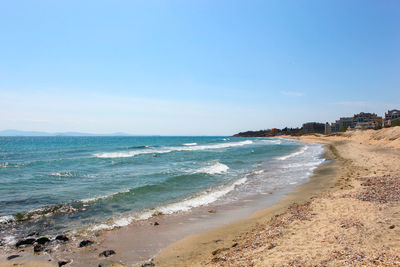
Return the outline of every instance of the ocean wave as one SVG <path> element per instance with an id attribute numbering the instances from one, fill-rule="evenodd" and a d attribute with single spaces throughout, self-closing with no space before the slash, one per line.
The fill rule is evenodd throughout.
<path id="1" fill-rule="evenodd" d="M 282 143 L 282 141 L 280 140 L 261 140 L 262 142 L 267 143 L 274 144 L 278 145 Z"/>
<path id="2" fill-rule="evenodd" d="M 133 146 L 127 148 L 129 149 L 143 149 L 151 147 L 147 145 L 142 145 L 140 146 Z"/>
<path id="3" fill-rule="evenodd" d="M 317 160 L 309 162 L 295 163 L 291 163 L 285 166 L 288 168 L 302 168 L 306 167 L 311 168 L 318 166 L 326 160 L 322 158 Z"/>
<path id="4" fill-rule="evenodd" d="M 226 173 L 229 169 L 230 168 L 226 165 L 219 162 L 216 163 L 212 165 L 201 168 L 194 171 L 193 173 L 204 173 L 212 175 L 217 174 Z"/>
<path id="5" fill-rule="evenodd" d="M 196 143 L 185 143 L 182 145 L 187 146 L 194 146 L 198 144 Z"/>
<path id="6" fill-rule="evenodd" d="M 17 213 L 12 216 L 14 220 L 7 222 L 19 221 L 17 222 L 26 221 L 32 221 L 40 219 L 45 217 L 49 217 L 56 214 L 61 214 L 72 213 L 78 211 L 80 208 L 77 201 L 73 202 L 75 203 L 58 204 L 54 205 L 50 205 L 35 209 L 24 212 Z"/>
<path id="7" fill-rule="evenodd" d="M 112 152 L 98 153 L 94 154 L 95 157 L 100 158 L 117 158 L 132 157 L 137 155 L 146 154 L 160 154 L 169 153 L 175 151 L 194 151 L 201 150 L 218 149 L 234 147 L 242 146 L 251 144 L 254 142 L 250 140 L 245 140 L 245 141 L 226 143 L 221 143 L 209 145 L 190 146 L 178 147 L 172 147 L 163 149 L 155 150 L 140 150 L 136 151 L 118 152 Z"/>
<path id="8" fill-rule="evenodd" d="M 158 214 L 171 214 L 181 212 L 185 212 L 197 207 L 204 206 L 210 204 L 214 202 L 223 196 L 234 190 L 236 186 L 243 184 L 248 180 L 244 177 L 226 185 L 222 185 L 215 188 L 206 190 L 192 196 L 181 201 L 165 205 L 151 210 L 147 210 L 141 213 L 121 218 L 115 219 L 111 222 L 107 224 L 102 224 L 93 226 L 89 229 L 93 231 L 104 230 L 110 230 L 119 227 L 127 226 L 131 223 L 136 220 L 145 220 L 150 218 Z"/>
<path id="9" fill-rule="evenodd" d="M 5 163 L 0 163 L 0 168 L 19 168 L 25 166 L 25 164 L 11 164 L 7 162 L 3 162 Z"/>
<path id="10" fill-rule="evenodd" d="M 130 191 L 130 189 L 125 189 L 123 190 L 109 194 L 104 195 L 90 198 L 79 200 L 79 201 L 83 203 L 87 203 L 94 202 L 99 200 L 113 197 L 119 194 L 123 194 L 131 192 Z"/>
<path id="11" fill-rule="evenodd" d="M 70 177 L 74 175 L 70 172 L 56 172 L 54 173 L 50 173 L 51 176 L 62 177 Z"/>
<path id="12" fill-rule="evenodd" d="M 308 149 L 308 146 L 304 146 L 297 151 L 287 155 L 281 157 L 275 158 L 278 160 L 286 160 L 286 159 L 294 157 L 303 153 Z"/>

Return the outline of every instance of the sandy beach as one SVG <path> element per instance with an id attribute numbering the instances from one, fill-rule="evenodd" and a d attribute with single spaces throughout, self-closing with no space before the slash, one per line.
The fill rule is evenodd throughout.
<path id="1" fill-rule="evenodd" d="M 156 256 L 154 262 L 156 266 L 341 266 L 345 265 L 356 266 L 373 266 L 378 265 L 393 266 L 400 265 L 400 207 L 398 203 L 399 198 L 400 168 L 400 127 L 386 129 L 349 132 L 332 136 L 304 136 L 295 139 L 306 142 L 326 144 L 328 157 L 332 158 L 333 162 L 319 168 L 309 183 L 297 187 L 295 191 L 277 205 L 258 212 L 250 218 L 196 235 L 190 236 L 164 250 Z"/>
<path id="2" fill-rule="evenodd" d="M 316 169 L 309 182 L 298 186 L 277 204 L 257 211 L 252 216 L 195 234 L 188 235 L 189 231 L 175 237 L 178 241 L 163 249 L 146 265 L 132 265 L 141 266 L 336 266 L 349 265 L 353 266 L 400 265 L 400 208 L 398 204 L 400 194 L 400 127 L 379 130 L 355 131 L 330 136 L 314 135 L 295 137 L 299 141 L 324 144 L 326 148 L 325 157 L 329 162 Z M 112 231 L 102 237 L 125 257 L 125 262 L 129 262 L 129 257 L 140 252 L 126 250 L 129 240 L 140 234 L 141 229 L 147 229 L 146 233 L 155 228 L 148 224 L 138 228 L 122 228 L 116 231 Z M 3 261 L 0 266 L 57 266 L 56 262 L 43 258 L 26 257 Z M 81 250 L 82 255 L 78 256 L 87 267 L 98 262 L 91 258 L 82 256 L 86 250 Z M 102 262 L 102 266 L 120 266 L 118 262 L 111 257 Z M 148 237 L 161 243 L 163 237 L 156 233 Z M 102 245 L 87 249 L 99 251 L 106 248 Z M 178 224 L 172 219 L 172 223 L 161 222 L 161 226 Z M 67 264 L 71 266 L 84 266 L 76 261 Z M 207 220 L 203 215 L 208 213 L 206 208 L 201 216 Z"/>

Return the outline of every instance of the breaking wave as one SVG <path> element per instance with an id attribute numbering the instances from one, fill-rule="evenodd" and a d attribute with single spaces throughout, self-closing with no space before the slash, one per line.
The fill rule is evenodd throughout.
<path id="1" fill-rule="evenodd" d="M 212 175 L 217 174 L 226 173 L 229 169 L 230 168 L 226 165 L 219 162 L 216 163 L 210 166 L 207 166 L 196 170 L 192 173 L 204 173 Z"/>
<path id="2" fill-rule="evenodd" d="M 117 158 L 132 157 L 137 155 L 146 154 L 160 154 L 169 153 L 175 151 L 195 151 L 199 150 L 218 149 L 248 145 L 254 143 L 250 139 L 245 141 L 226 143 L 221 143 L 209 145 L 190 146 L 178 147 L 173 147 L 157 150 L 142 150 L 122 152 L 110 152 L 100 153 L 94 154 L 95 157 L 100 158 Z"/>
<path id="3" fill-rule="evenodd" d="M 291 158 L 304 153 L 308 148 L 308 146 L 304 146 L 297 151 L 287 155 L 281 157 L 275 158 L 278 160 L 285 160 L 289 158 Z"/>
<path id="4" fill-rule="evenodd" d="M 179 212 L 183 212 L 188 211 L 194 208 L 206 205 L 216 201 L 217 200 L 235 189 L 235 187 L 244 184 L 247 180 L 246 176 L 229 184 L 220 186 L 213 189 L 209 189 L 201 192 L 195 195 L 178 202 L 173 203 L 150 210 L 145 211 L 141 213 L 117 219 L 115 219 L 111 222 L 107 224 L 102 224 L 93 226 L 89 229 L 93 231 L 104 230 L 110 230 L 119 227 L 127 226 L 131 223 L 136 220 L 145 220 L 157 215 L 162 214 L 171 214 Z"/>
<path id="5" fill-rule="evenodd" d="M 182 145 L 186 146 L 194 146 L 198 144 L 196 143 L 186 143 Z"/>

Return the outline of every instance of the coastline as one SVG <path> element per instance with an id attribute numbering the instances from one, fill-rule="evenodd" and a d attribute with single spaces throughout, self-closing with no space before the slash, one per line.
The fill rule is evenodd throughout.
<path id="1" fill-rule="evenodd" d="M 330 161 L 318 167 L 308 181 L 295 187 L 293 191 L 275 203 L 264 203 L 260 209 L 247 217 L 193 234 L 187 232 L 171 241 L 169 246 L 162 249 L 147 265 L 135 264 L 128 266 L 288 266 L 311 265 L 315 266 L 360 265 L 380 265 L 400 266 L 400 222 L 400 177 L 400 167 L 396 163 L 400 162 L 400 127 L 393 129 L 385 129 L 377 131 L 357 131 L 338 135 L 326 136 L 309 135 L 293 138 L 299 141 L 326 145 L 324 157 Z M 165 237 L 160 230 L 166 231 L 177 228 L 183 217 L 177 217 L 168 223 L 160 216 L 133 231 L 134 227 L 126 227 L 108 232 L 114 238 L 112 246 L 118 246 L 118 256 L 102 260 L 102 266 L 125 266 L 118 264 L 128 261 L 119 261 L 121 254 L 142 253 L 142 251 L 131 251 L 125 246 L 135 242 L 135 235 L 144 235 L 156 242 Z M 201 211 L 197 211 L 198 223 L 209 222 L 209 218 L 216 214 L 209 214 L 207 206 Z M 75 261 L 71 266 L 97 266 L 99 259 L 87 257 L 80 265 Z M 95 256 L 105 248 L 102 244 L 79 251 L 83 254 L 89 251 Z M 13 266 L 18 260 L 0 263 L 0 266 Z M 159 220 L 160 227 L 151 224 Z M 35 266 L 30 264 L 25 260 L 24 266 Z M 223 212 L 217 211 L 218 216 L 224 216 Z M 186 219 L 194 218 L 191 213 Z M 120 239 L 126 235 L 125 240 Z"/>
<path id="2" fill-rule="evenodd" d="M 148 220 L 135 222 L 131 225 L 108 231 L 101 230 L 96 233 L 95 244 L 89 247 L 82 249 L 76 249 L 75 245 L 79 239 L 85 239 L 83 235 L 77 239 L 73 238 L 72 243 L 61 244 L 55 249 L 48 253 L 41 254 L 40 258 L 29 253 L 29 250 L 16 252 L 23 257 L 14 259 L 8 263 L 20 263 L 24 262 L 25 267 L 29 263 L 28 259 L 37 260 L 42 259 L 48 264 L 55 263 L 60 260 L 65 260 L 70 261 L 69 266 L 88 266 L 100 264 L 121 263 L 131 263 L 140 262 L 139 266 L 154 256 L 157 252 L 173 243 L 193 234 L 209 230 L 222 225 L 239 221 L 250 216 L 255 212 L 263 209 L 267 206 L 273 206 L 294 189 L 298 185 L 292 184 L 286 188 L 251 198 L 246 198 L 231 204 L 225 204 L 219 205 L 210 204 L 206 206 L 196 208 L 192 211 L 183 214 L 181 213 L 173 215 L 163 216 L 156 216 Z M 109 249 L 115 249 L 117 255 L 113 257 L 105 259 L 98 256 L 99 252 Z M 1 257 L 4 262 L 6 257 Z"/>
<path id="3" fill-rule="evenodd" d="M 330 161 L 315 169 L 313 175 L 310 177 L 308 182 L 296 186 L 293 191 L 285 196 L 276 204 L 257 211 L 252 215 L 243 219 L 227 224 L 196 234 L 190 235 L 162 250 L 155 256 L 153 263 L 157 266 L 204 266 L 211 262 L 210 258 L 216 250 L 232 247 L 240 238 L 244 234 L 259 224 L 264 222 L 277 214 L 284 212 L 288 207 L 294 203 L 303 203 L 309 200 L 313 196 L 332 188 L 336 182 L 341 164 L 337 159 L 337 156 L 333 153 L 329 147 L 325 147 L 324 158 Z"/>
<path id="4" fill-rule="evenodd" d="M 310 182 L 299 186 L 278 204 L 258 212 L 246 219 L 186 238 L 161 251 L 154 259 L 155 266 L 377 266 L 400 266 L 400 180 L 400 127 L 388 129 L 357 131 L 332 136 L 312 135 L 293 138 L 301 141 L 326 145 L 335 162 L 318 168 Z M 331 175 L 331 179 L 322 179 Z"/>

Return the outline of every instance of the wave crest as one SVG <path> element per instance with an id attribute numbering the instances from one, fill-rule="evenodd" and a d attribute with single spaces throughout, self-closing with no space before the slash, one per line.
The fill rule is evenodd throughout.
<path id="1" fill-rule="evenodd" d="M 217 174 L 226 173 L 229 169 L 230 168 L 226 165 L 219 162 L 216 163 L 210 166 L 208 166 L 195 170 L 194 173 L 204 173 L 212 175 Z"/>
<path id="2" fill-rule="evenodd" d="M 223 196 L 234 190 L 237 186 L 243 184 L 248 180 L 244 177 L 229 184 L 220 186 L 213 189 L 209 189 L 201 192 L 191 197 L 185 199 L 181 201 L 165 205 L 152 210 L 148 210 L 134 216 L 129 216 L 122 218 L 116 219 L 108 224 L 104 224 L 96 225 L 89 229 L 93 231 L 104 230 L 110 230 L 119 227 L 127 226 L 135 220 L 145 220 L 150 218 L 155 215 L 160 214 L 173 214 L 173 213 L 189 211 L 190 209 L 206 205 L 216 201 Z"/>
<path id="3" fill-rule="evenodd" d="M 289 158 L 291 158 L 304 153 L 308 148 L 308 146 L 304 146 L 297 151 L 287 155 L 281 157 L 275 158 L 278 160 L 285 160 Z"/>
<path id="4" fill-rule="evenodd" d="M 245 140 L 245 141 L 225 143 L 221 143 L 209 145 L 192 146 L 174 147 L 167 148 L 158 150 L 141 150 L 122 152 L 107 152 L 94 154 L 95 157 L 100 158 L 117 158 L 132 157 L 137 155 L 146 154 L 160 154 L 169 153 L 175 151 L 195 151 L 199 150 L 218 149 L 248 145 L 254 142 L 250 140 Z"/>

